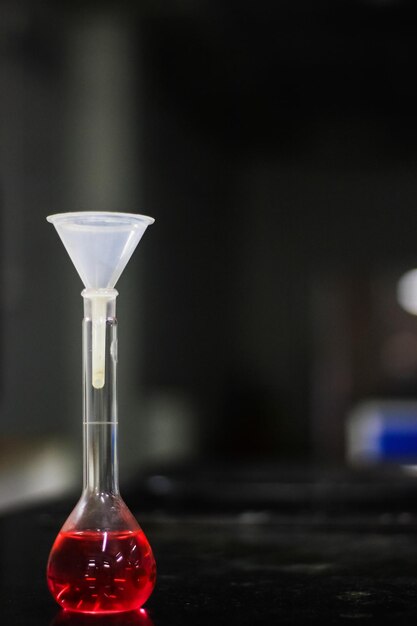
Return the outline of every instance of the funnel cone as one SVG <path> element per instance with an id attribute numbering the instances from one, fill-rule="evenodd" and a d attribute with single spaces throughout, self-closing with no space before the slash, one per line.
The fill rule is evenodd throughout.
<path id="1" fill-rule="evenodd" d="M 118 280 L 147 227 L 154 222 L 153 218 L 145 216 L 133 214 L 105 212 L 79 212 L 75 213 L 65 213 L 48 216 L 47 220 L 54 225 L 85 287 L 89 289 L 100 289 L 113 288 Z"/>

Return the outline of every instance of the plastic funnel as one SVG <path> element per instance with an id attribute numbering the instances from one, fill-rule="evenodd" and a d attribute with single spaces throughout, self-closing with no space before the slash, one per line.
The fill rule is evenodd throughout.
<path id="1" fill-rule="evenodd" d="M 94 289 L 113 288 L 119 278 L 148 225 L 153 223 L 154 219 L 146 216 L 122 213 L 102 212 L 78 212 L 52 215 L 47 218 L 55 227 L 86 288 Z"/>
<path id="2" fill-rule="evenodd" d="M 46 219 L 54 225 L 86 289 L 94 291 L 90 296 L 93 300 L 92 312 L 93 334 L 93 386 L 98 389 L 104 387 L 105 375 L 106 308 L 107 300 L 105 289 L 113 289 L 148 225 L 154 222 L 153 218 L 141 215 L 111 212 L 77 212 L 50 215 Z"/>

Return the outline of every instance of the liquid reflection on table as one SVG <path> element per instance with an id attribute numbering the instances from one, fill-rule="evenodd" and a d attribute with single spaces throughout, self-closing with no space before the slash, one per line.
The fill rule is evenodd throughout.
<path id="1" fill-rule="evenodd" d="M 145 609 L 142 608 L 136 611 L 117 613 L 105 615 L 100 615 L 76 613 L 63 610 L 59 611 L 49 626 L 155 626 Z"/>

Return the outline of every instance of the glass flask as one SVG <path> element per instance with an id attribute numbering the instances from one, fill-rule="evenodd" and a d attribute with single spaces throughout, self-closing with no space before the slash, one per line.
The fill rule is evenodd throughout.
<path id="1" fill-rule="evenodd" d="M 145 230 L 155 220 L 144 216 L 115 213 L 82 212 L 53 215 L 47 218 L 56 228 L 85 285 L 82 295 L 84 303 L 83 338 L 83 490 L 79 501 L 59 532 L 51 550 L 47 565 L 47 582 L 53 597 L 66 610 L 83 613 L 104 614 L 135 610 L 142 606 L 152 593 L 156 578 L 156 566 L 151 548 L 141 528 L 121 497 L 118 484 L 117 429 L 118 424 L 116 388 L 117 350 L 116 290 L 114 286 Z"/>

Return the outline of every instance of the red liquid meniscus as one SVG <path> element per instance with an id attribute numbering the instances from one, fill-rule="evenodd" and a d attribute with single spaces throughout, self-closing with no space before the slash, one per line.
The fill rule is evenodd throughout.
<path id="1" fill-rule="evenodd" d="M 53 596 L 64 609 L 87 613 L 107 613 L 133 610 L 142 606 L 152 593 L 156 578 L 156 564 L 149 544 L 142 530 L 132 531 L 85 531 L 59 532 L 48 560 L 47 573 L 48 585 Z"/>

